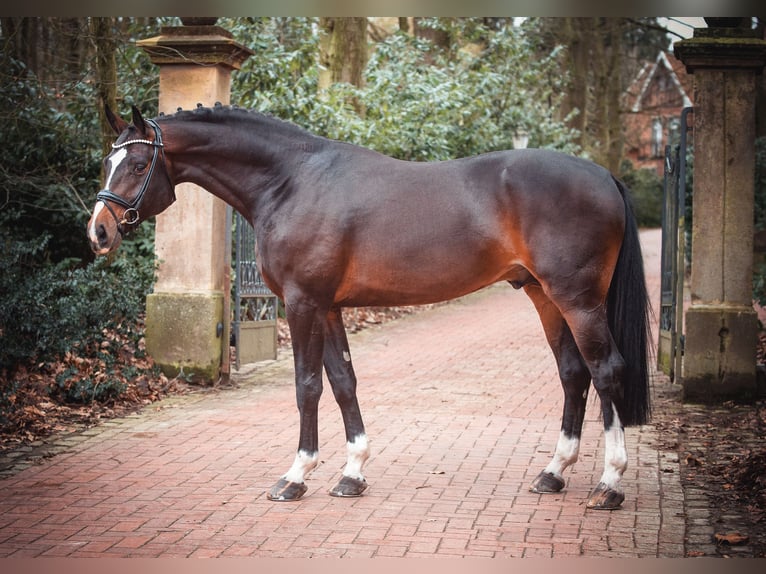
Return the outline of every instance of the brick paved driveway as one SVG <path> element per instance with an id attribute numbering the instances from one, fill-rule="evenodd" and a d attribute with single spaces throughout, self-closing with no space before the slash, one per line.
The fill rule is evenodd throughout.
<path id="1" fill-rule="evenodd" d="M 467 298 L 349 337 L 359 381 L 359 395 L 373 453 L 365 471 L 371 487 L 362 499 L 338 499 L 327 496 L 346 459 L 341 417 L 327 385 L 320 407 L 321 464 L 309 478 L 307 495 L 298 503 L 269 503 L 264 493 L 292 462 L 298 433 L 290 356 L 252 366 L 235 376 L 237 387 L 166 400 L 136 414 L 60 440 L 62 453 L 0 480 L 0 557 L 61 556 L 81 557 L 228 556 L 284 557 L 471 556 L 482 557 L 559 556 L 683 557 L 683 501 L 676 454 L 656 450 L 656 430 L 650 425 L 626 431 L 631 464 L 625 476 L 626 498 L 622 509 L 611 513 L 587 510 L 584 502 L 602 470 L 603 438 L 594 397 L 589 400 L 580 461 L 567 472 L 567 488 L 557 496 L 528 493 L 528 483 L 547 464 L 558 436 L 562 399 L 554 363 L 533 307 L 524 294 L 501 284 Z M 658 301 L 659 230 L 642 233 L 653 301 Z"/>

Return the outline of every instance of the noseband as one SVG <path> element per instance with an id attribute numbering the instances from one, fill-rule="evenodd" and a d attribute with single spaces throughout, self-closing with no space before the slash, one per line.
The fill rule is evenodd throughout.
<path id="1" fill-rule="evenodd" d="M 112 144 L 112 149 L 119 149 L 132 144 L 145 144 L 153 147 L 153 155 L 148 172 L 137 195 L 132 201 L 128 201 L 107 189 L 103 189 L 97 194 L 96 199 L 104 204 L 117 223 L 117 228 L 120 235 L 125 235 L 124 225 L 136 225 L 140 218 L 139 209 L 155 169 L 160 151 L 164 147 L 160 126 L 153 120 L 144 120 L 153 128 L 155 135 L 155 140 L 137 139 L 130 140 L 117 144 Z M 116 214 L 109 202 L 117 204 L 125 208 L 121 220 Z M 164 149 L 163 152 L 162 150 L 164 164 Z M 166 172 L 169 181 L 169 176 Z"/>

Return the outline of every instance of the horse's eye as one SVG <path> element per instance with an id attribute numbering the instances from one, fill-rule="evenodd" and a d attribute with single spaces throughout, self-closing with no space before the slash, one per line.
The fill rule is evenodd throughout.
<path id="1" fill-rule="evenodd" d="M 143 174 L 146 170 L 146 164 L 140 163 L 139 163 L 134 166 L 134 170 L 133 170 L 135 174 L 139 175 Z"/>

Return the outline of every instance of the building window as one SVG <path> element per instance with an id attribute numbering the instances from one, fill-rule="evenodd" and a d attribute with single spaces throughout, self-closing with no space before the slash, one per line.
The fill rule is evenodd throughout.
<path id="1" fill-rule="evenodd" d="M 655 118 L 652 125 L 651 146 L 652 157 L 662 157 L 663 153 L 662 144 L 663 140 L 662 133 L 662 122 L 660 118 Z"/>
<path id="2" fill-rule="evenodd" d="M 678 118 L 674 118 L 669 122 L 668 135 L 668 144 L 674 146 L 679 144 L 680 140 L 680 135 L 681 123 Z"/>

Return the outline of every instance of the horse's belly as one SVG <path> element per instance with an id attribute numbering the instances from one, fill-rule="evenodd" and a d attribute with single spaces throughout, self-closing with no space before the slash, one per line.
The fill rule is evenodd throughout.
<path id="1" fill-rule="evenodd" d="M 508 257 L 478 256 L 468 253 L 459 254 L 452 251 L 447 258 L 443 252 L 410 259 L 404 256 L 395 261 L 375 262 L 351 262 L 342 282 L 336 293 L 335 302 L 341 306 L 392 306 L 426 304 L 449 300 L 468 294 L 500 280 L 505 279 L 510 269 L 514 267 L 513 263 Z"/>

